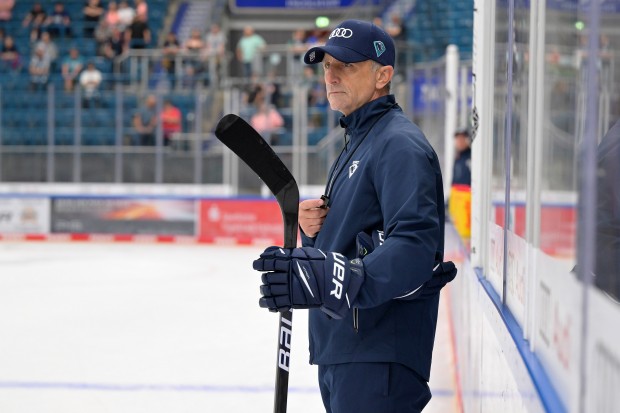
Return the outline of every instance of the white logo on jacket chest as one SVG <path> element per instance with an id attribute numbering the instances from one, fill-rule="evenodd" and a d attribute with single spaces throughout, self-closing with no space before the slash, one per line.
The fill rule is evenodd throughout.
<path id="1" fill-rule="evenodd" d="M 350 179 L 353 174 L 354 174 L 358 167 L 360 161 L 353 161 L 349 168 L 349 172 L 348 175 Z"/>

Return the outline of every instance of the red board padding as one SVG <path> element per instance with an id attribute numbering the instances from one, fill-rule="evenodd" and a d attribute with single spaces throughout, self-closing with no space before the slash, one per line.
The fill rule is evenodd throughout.
<path id="1" fill-rule="evenodd" d="M 53 234 L 49 232 L 45 234 L 16 233 L 8 234 L 0 234 L 0 240 L 14 241 L 107 242 L 166 243 L 207 243 L 247 245 L 252 244 L 264 246 L 275 245 L 283 245 L 283 224 L 281 212 L 276 201 L 272 200 L 216 199 L 218 200 L 197 200 L 195 235 L 142 234 L 76 233 Z"/>
<path id="2" fill-rule="evenodd" d="M 200 206 L 200 221 L 199 242 L 214 242 L 226 240 L 242 244 L 262 243 L 276 245 L 283 245 L 283 224 L 281 212 L 276 201 L 248 200 L 202 200 Z"/>

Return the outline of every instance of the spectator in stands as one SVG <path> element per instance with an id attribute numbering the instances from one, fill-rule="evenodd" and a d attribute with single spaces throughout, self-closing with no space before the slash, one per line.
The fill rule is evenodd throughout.
<path id="1" fill-rule="evenodd" d="M 93 104 L 98 105 L 99 97 L 99 90 L 103 77 L 101 71 L 98 70 L 93 62 L 89 62 L 86 69 L 80 74 L 79 80 L 80 84 L 84 91 L 83 101 L 84 107 L 89 107 Z"/>
<path id="2" fill-rule="evenodd" d="M 50 70 L 50 62 L 45 53 L 45 48 L 41 46 L 37 46 L 33 55 L 31 58 L 29 66 L 30 80 L 30 86 L 32 91 L 40 90 L 44 90 L 48 82 Z"/>
<path id="3" fill-rule="evenodd" d="M 406 41 L 406 30 L 405 26 L 401 20 L 400 15 L 396 13 L 391 15 L 390 20 L 386 26 L 385 31 L 392 37 L 394 41 L 399 42 Z"/>
<path id="4" fill-rule="evenodd" d="M 324 44 L 326 39 L 324 39 L 325 35 L 322 30 L 318 29 L 315 29 L 308 34 L 306 38 L 306 43 L 308 47 L 312 47 Z"/>
<path id="5" fill-rule="evenodd" d="M 64 90 L 68 92 L 73 90 L 73 88 L 77 80 L 79 75 L 83 68 L 83 60 L 80 55 L 78 49 L 75 47 L 71 47 L 68 58 L 67 56 L 64 61 L 61 68 L 62 75 L 64 82 Z"/>
<path id="6" fill-rule="evenodd" d="M 113 30 L 118 26 L 112 26 L 108 25 L 108 24 L 104 18 L 102 18 L 95 28 L 94 37 L 96 41 L 97 45 L 97 51 L 99 55 L 104 55 L 103 50 L 104 45 L 111 36 Z"/>
<path id="7" fill-rule="evenodd" d="M 192 65 L 184 65 L 181 80 L 181 84 L 184 89 L 193 89 L 197 86 L 198 80 L 198 76 L 195 67 Z"/>
<path id="8" fill-rule="evenodd" d="M 274 102 L 274 91 L 277 95 L 277 90 L 270 83 L 254 85 L 248 94 L 247 103 L 254 106 L 255 112 L 250 121 L 260 133 L 264 132 L 263 136 L 269 141 L 275 144 L 276 138 L 274 130 L 283 126 L 283 119 L 280 123 L 281 116 L 277 110 L 277 106 Z"/>
<path id="9" fill-rule="evenodd" d="M 263 99 L 258 99 L 255 101 L 256 113 L 251 117 L 250 122 L 251 126 L 259 133 L 261 134 L 266 141 L 273 145 L 280 143 L 278 137 L 280 130 L 284 125 L 284 120 L 280 114 L 274 106 L 269 104 Z"/>
<path id="10" fill-rule="evenodd" d="M 392 37 L 396 44 L 398 51 L 396 65 L 398 73 L 402 75 L 406 67 L 407 51 L 405 44 L 407 41 L 406 26 L 402 21 L 400 15 L 394 12 L 390 17 L 390 21 L 386 24 L 385 31 Z"/>
<path id="11" fill-rule="evenodd" d="M 206 59 L 204 60 L 214 59 L 215 66 L 209 66 L 214 67 L 215 73 L 209 73 L 213 76 L 220 76 L 221 72 L 222 64 L 225 58 L 226 52 L 226 46 L 227 40 L 225 35 L 220 28 L 219 24 L 215 23 L 211 27 L 205 38 L 205 51 Z"/>
<path id="12" fill-rule="evenodd" d="M 4 39 L 6 34 L 4 28 L 2 27 L 0 27 L 0 44 L 1 46 L 4 42 Z"/>
<path id="13" fill-rule="evenodd" d="M 12 10 L 14 6 L 15 2 L 15 0 L 0 0 L 0 22 L 7 22 L 11 20 L 12 16 Z"/>
<path id="14" fill-rule="evenodd" d="M 12 36 L 8 35 L 5 36 L 1 51 L 0 52 L 0 71 L 3 72 L 14 73 L 18 73 L 21 69 L 21 59 L 20 54 Z"/>
<path id="15" fill-rule="evenodd" d="M 321 80 L 324 80 L 322 76 L 317 76 L 314 67 L 307 64 L 304 68 L 302 84 L 307 88 L 308 92 L 308 107 L 326 107 L 327 103 L 325 85 Z"/>
<path id="16" fill-rule="evenodd" d="M 182 114 L 179 108 L 173 105 L 173 103 L 169 99 L 165 99 L 163 110 L 160 115 L 164 140 L 164 145 L 169 145 L 171 141 L 173 133 L 177 133 L 182 131 Z"/>
<path id="17" fill-rule="evenodd" d="M 54 71 L 58 56 L 58 49 L 56 45 L 48 32 L 42 32 L 40 40 L 36 41 L 32 50 L 36 50 L 38 48 L 43 48 L 44 53 L 50 64 L 50 71 Z"/>
<path id="18" fill-rule="evenodd" d="M 182 50 L 188 59 L 186 65 L 193 66 L 195 75 L 199 75 L 204 71 L 203 60 L 205 57 L 205 52 L 206 46 L 201 33 L 200 29 L 194 28 L 190 31 L 190 35 L 183 45 Z"/>
<path id="19" fill-rule="evenodd" d="M 226 37 L 221 30 L 220 26 L 216 23 L 214 23 L 207 34 L 205 40 L 206 53 L 209 58 L 213 57 L 217 58 L 217 62 L 219 66 L 225 55 Z"/>
<path id="20" fill-rule="evenodd" d="M 162 65 L 164 69 L 167 73 L 171 75 L 175 75 L 176 67 L 176 57 L 180 50 L 180 44 L 175 33 L 171 31 L 167 33 L 166 38 L 163 45 L 162 54 L 163 54 Z"/>
<path id="21" fill-rule="evenodd" d="M 190 31 L 190 35 L 183 45 L 183 51 L 189 54 L 198 56 L 201 55 L 206 46 L 205 42 L 203 41 L 202 36 L 200 29 L 194 28 Z"/>
<path id="22" fill-rule="evenodd" d="M 134 145 L 150 146 L 155 146 L 155 133 L 157 124 L 156 107 L 157 101 L 155 95 L 148 95 L 145 101 L 144 107 L 139 110 L 134 114 L 133 121 L 133 125 L 136 132 L 136 141 L 134 141 Z"/>
<path id="23" fill-rule="evenodd" d="M 72 35 L 71 24 L 71 19 L 69 13 L 65 9 L 64 3 L 60 2 L 56 2 L 53 9 L 52 13 L 48 15 L 45 21 L 44 26 L 50 33 L 52 37 L 56 37 L 60 36 L 69 37 Z"/>
<path id="24" fill-rule="evenodd" d="M 84 27 L 83 29 L 84 37 L 91 38 L 94 36 L 96 26 L 104 14 L 105 11 L 100 2 L 100 0 L 89 0 L 83 10 Z"/>
<path id="25" fill-rule="evenodd" d="M 118 12 L 117 12 L 119 20 L 118 25 L 119 23 L 119 28 L 122 32 L 127 28 L 133 23 L 136 13 L 134 9 L 129 6 L 128 2 L 123 0 L 118 3 Z"/>
<path id="26" fill-rule="evenodd" d="M 134 20 L 132 24 L 126 29 L 125 34 L 125 41 L 128 48 L 135 49 L 142 49 L 146 48 L 150 45 L 151 41 L 151 33 L 149 28 L 143 16 L 137 15 Z"/>
<path id="27" fill-rule="evenodd" d="M 114 1 L 110 1 L 108 4 L 108 8 L 103 17 L 103 21 L 110 29 L 119 27 L 120 22 L 120 18 L 119 16 L 117 3 Z"/>
<path id="28" fill-rule="evenodd" d="M 264 39 L 259 35 L 255 33 L 253 27 L 247 25 L 244 29 L 242 38 L 239 41 L 236 48 L 236 53 L 237 59 L 243 64 L 243 76 L 249 79 L 253 79 L 255 74 L 254 67 L 254 61 L 258 52 L 264 50 L 266 43 Z"/>
<path id="29" fill-rule="evenodd" d="M 136 16 L 141 16 L 145 22 L 148 21 L 148 6 L 145 0 L 135 0 L 135 6 Z"/>
<path id="30" fill-rule="evenodd" d="M 31 10 L 27 13 L 22 22 L 22 26 L 26 28 L 31 27 L 31 40 L 33 41 L 39 38 L 41 28 L 44 24 L 46 19 L 46 13 L 39 2 L 35 2 Z"/>
<path id="31" fill-rule="evenodd" d="M 116 57 L 122 54 L 124 49 L 125 45 L 122 33 L 117 28 L 113 28 L 111 35 L 103 44 L 102 49 L 102 55 L 107 59 L 109 64 L 111 65 Z"/>
<path id="32" fill-rule="evenodd" d="M 305 30 L 299 29 L 292 32 L 292 36 L 288 43 L 289 48 L 293 54 L 293 60 L 294 60 L 292 68 L 294 73 L 290 73 L 289 76 L 298 76 L 302 74 L 303 68 L 305 66 L 302 59 L 305 52 L 308 48 L 305 41 Z"/>

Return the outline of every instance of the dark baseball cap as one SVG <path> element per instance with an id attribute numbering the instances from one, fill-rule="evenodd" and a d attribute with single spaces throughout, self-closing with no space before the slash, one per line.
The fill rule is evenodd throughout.
<path id="1" fill-rule="evenodd" d="M 357 20 L 346 20 L 339 24 L 331 33 L 325 45 L 314 47 L 308 50 L 304 56 L 304 62 L 307 64 L 315 64 L 319 63 L 323 60 L 325 53 L 329 54 L 341 62 L 352 63 L 368 60 L 372 60 L 379 63 L 384 66 L 394 66 L 395 62 L 395 47 L 393 39 L 381 28 L 369 22 Z"/>

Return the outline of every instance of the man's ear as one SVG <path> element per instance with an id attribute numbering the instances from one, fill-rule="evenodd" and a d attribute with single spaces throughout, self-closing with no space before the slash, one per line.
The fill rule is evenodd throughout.
<path id="1" fill-rule="evenodd" d="M 394 68 L 391 66 L 384 66 L 380 68 L 375 72 L 376 78 L 376 89 L 382 89 L 392 80 L 394 73 Z"/>

